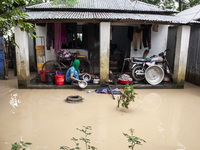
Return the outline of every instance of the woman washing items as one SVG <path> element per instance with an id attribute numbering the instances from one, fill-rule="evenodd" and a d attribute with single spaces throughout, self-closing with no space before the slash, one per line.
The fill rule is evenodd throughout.
<path id="1" fill-rule="evenodd" d="M 79 79 L 79 76 L 83 75 L 85 73 L 80 73 L 79 69 L 80 61 L 81 60 L 75 59 L 72 65 L 73 66 L 69 68 L 66 74 L 66 81 L 69 83 L 71 83 L 71 85 L 77 85 L 77 82 L 81 82 L 83 81 Z"/>

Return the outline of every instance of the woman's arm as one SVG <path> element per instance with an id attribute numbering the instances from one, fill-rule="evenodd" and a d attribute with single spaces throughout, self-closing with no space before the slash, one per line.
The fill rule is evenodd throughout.
<path id="1" fill-rule="evenodd" d="M 79 76 L 86 74 L 84 73 L 79 73 Z"/>
<path id="2" fill-rule="evenodd" d="M 73 77 L 74 73 L 70 73 L 70 79 L 76 81 L 80 82 L 82 81 Z"/>

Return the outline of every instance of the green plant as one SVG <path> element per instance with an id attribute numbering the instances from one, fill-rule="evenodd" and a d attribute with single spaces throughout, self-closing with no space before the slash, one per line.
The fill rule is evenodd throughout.
<path id="1" fill-rule="evenodd" d="M 138 94 L 134 92 L 134 87 L 133 86 L 129 86 L 127 83 L 126 86 L 125 85 L 124 89 L 119 90 L 121 91 L 121 95 L 118 100 L 118 106 L 117 106 L 118 108 L 121 101 L 121 106 L 126 108 L 127 110 L 128 108 L 128 107 L 131 101 L 135 102 L 134 101 L 135 95 L 136 95 Z"/>
<path id="2" fill-rule="evenodd" d="M 91 126 L 83 126 L 84 129 L 75 128 L 78 129 L 76 130 L 83 132 L 85 136 L 80 138 L 79 139 L 80 140 L 84 142 L 85 144 L 86 150 L 92 149 L 93 150 L 97 149 L 96 147 L 89 145 L 90 141 L 90 139 L 88 139 L 88 136 L 91 135 L 91 132 L 88 132 L 88 130 L 92 130 Z M 67 150 L 80 150 L 81 148 L 79 146 L 78 139 L 75 138 L 74 137 L 70 140 L 74 141 L 76 146 L 74 147 L 76 148 L 71 148 L 67 146 L 61 146 L 60 149 Z"/>
<path id="3" fill-rule="evenodd" d="M 133 135 L 134 128 L 133 130 L 132 128 L 130 129 L 131 135 L 129 135 L 125 133 L 123 133 L 125 137 L 126 136 L 128 138 L 128 142 L 129 142 L 132 144 L 127 147 L 131 148 L 133 150 L 133 149 L 135 145 L 135 144 L 140 145 L 142 145 L 141 142 L 145 142 L 146 144 L 146 141 L 138 137 L 134 136 Z"/>
<path id="4" fill-rule="evenodd" d="M 29 31 L 32 30 L 36 30 L 36 27 L 35 29 L 34 24 L 27 22 L 27 18 L 30 16 L 26 14 L 25 11 L 26 4 L 29 4 L 30 1 L 26 0 L 1 0 L 0 3 L 0 32 L 4 33 L 3 34 L 3 37 L 8 41 L 10 41 L 12 45 L 17 46 L 18 46 L 15 42 L 14 37 L 15 27 L 18 26 L 21 30 L 22 31 L 26 31 L 29 35 L 32 38 L 37 37 L 39 36 L 30 33 Z"/>
<path id="5" fill-rule="evenodd" d="M 20 150 L 20 149 L 25 150 L 25 149 L 27 146 L 32 144 L 33 143 L 25 142 L 25 143 L 22 141 L 19 142 L 21 143 L 14 142 L 16 143 L 12 144 L 12 146 L 11 150 Z M 24 149 L 22 149 L 22 148 L 23 148 Z"/>

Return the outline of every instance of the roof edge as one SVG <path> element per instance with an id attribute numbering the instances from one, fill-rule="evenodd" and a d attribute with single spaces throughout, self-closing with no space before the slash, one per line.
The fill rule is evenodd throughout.
<path id="1" fill-rule="evenodd" d="M 155 13 L 166 14 L 167 12 L 168 16 L 170 14 L 178 13 L 178 11 L 170 11 L 166 10 L 162 11 L 154 11 L 138 10 L 132 10 L 116 9 L 96 9 L 80 8 L 26 8 L 27 11 L 82 11 L 86 12 L 84 11 L 91 12 L 116 12 L 131 13 L 135 13 L 133 12 L 138 13 L 138 12 L 141 13 L 146 13 L 155 14 Z"/>

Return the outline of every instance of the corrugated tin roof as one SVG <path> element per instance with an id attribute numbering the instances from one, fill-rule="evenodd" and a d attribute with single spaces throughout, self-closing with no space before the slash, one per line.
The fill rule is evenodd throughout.
<path id="1" fill-rule="evenodd" d="M 73 6 L 73 7 L 61 5 L 52 5 L 52 2 L 49 2 L 31 6 L 27 7 L 25 7 L 29 10 L 37 10 L 54 9 L 52 10 L 59 9 L 79 9 L 96 10 L 115 10 L 130 11 L 134 11 L 153 12 L 164 12 L 173 13 L 178 11 L 175 11 L 167 9 L 165 10 L 157 6 L 149 4 L 139 1 L 136 0 L 132 2 L 129 0 L 79 0 L 79 3 Z"/>
<path id="2" fill-rule="evenodd" d="M 198 6 L 195 6 L 189 9 L 183 11 L 177 14 L 177 16 L 180 16 L 190 20 L 199 20 L 200 18 L 200 5 L 196 5 Z"/>
<path id="3" fill-rule="evenodd" d="M 77 20 L 88 19 L 92 19 L 92 20 L 96 19 L 105 20 L 103 19 L 111 20 L 115 20 L 119 19 L 124 20 L 130 20 L 147 21 L 162 22 L 166 22 L 176 24 L 187 24 L 188 20 L 187 19 L 175 16 L 159 15 L 148 14 L 122 13 L 103 12 L 84 12 L 66 11 L 40 11 L 36 12 L 29 12 L 27 13 L 30 17 L 26 19 L 35 20 L 49 20 L 60 19 L 58 20 L 65 19 L 73 19 Z"/>

